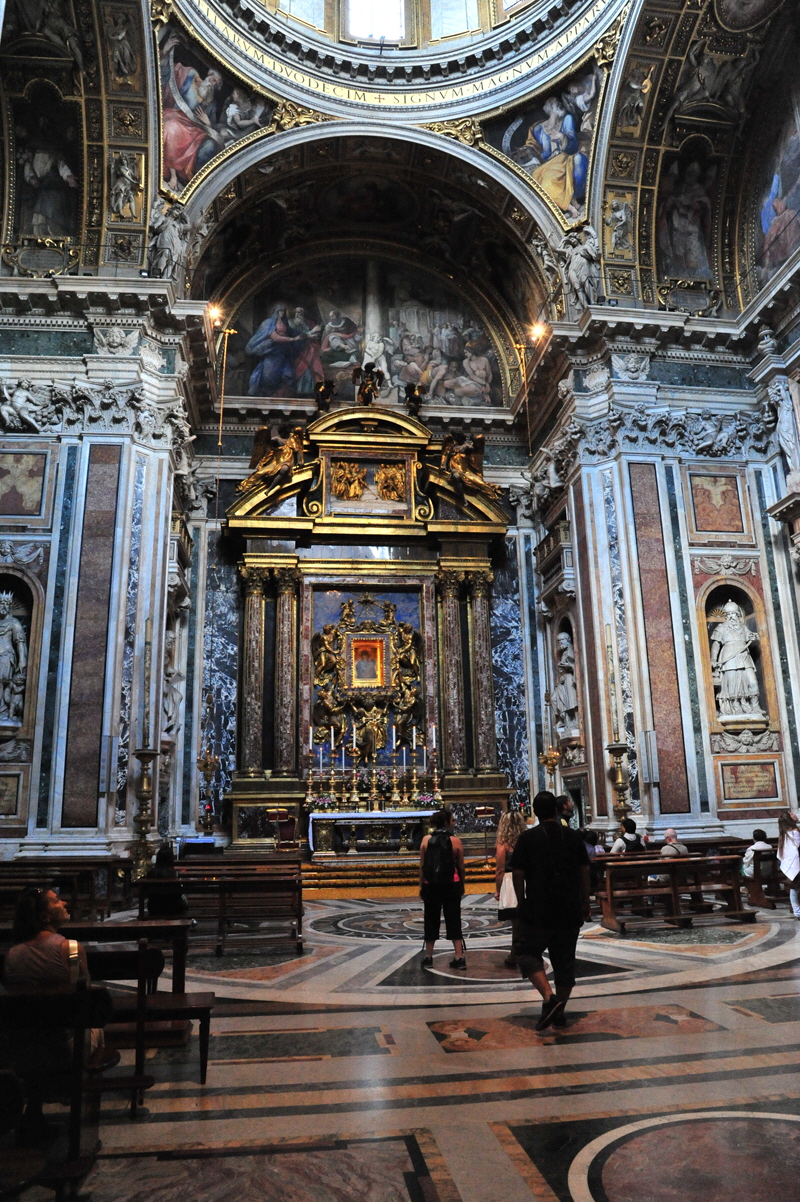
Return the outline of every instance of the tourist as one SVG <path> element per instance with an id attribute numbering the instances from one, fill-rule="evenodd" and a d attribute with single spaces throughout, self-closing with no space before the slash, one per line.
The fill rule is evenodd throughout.
<path id="1" fill-rule="evenodd" d="M 586 848 L 590 861 L 592 861 L 597 857 L 605 854 L 605 848 L 601 842 L 598 833 L 590 829 L 583 829 L 580 833 Z"/>
<path id="2" fill-rule="evenodd" d="M 510 863 L 513 850 L 519 837 L 527 828 L 525 817 L 520 811 L 510 811 L 502 814 L 498 827 L 495 855 L 496 867 L 496 882 L 495 901 L 501 902 L 501 891 L 505 878 L 514 879 L 510 869 Z M 514 934 L 514 926 L 516 918 L 516 907 L 509 910 L 500 909 L 499 914 L 500 919 L 510 919 L 512 926 L 512 942 Z M 513 951 L 504 960 L 505 967 L 512 968 L 518 966 Z"/>
<path id="3" fill-rule="evenodd" d="M 147 895 L 147 913 L 150 918 L 160 918 L 183 917 L 188 909 L 188 903 L 175 867 L 175 857 L 171 844 L 165 843 L 157 851 L 154 864 L 147 874 L 147 880 L 161 881 L 157 893 Z"/>
<path id="4" fill-rule="evenodd" d="M 558 814 L 563 826 L 571 826 L 573 817 L 575 813 L 575 806 L 572 797 L 568 795 L 558 795 L 556 799 L 558 810 Z"/>
<path id="5" fill-rule="evenodd" d="M 536 1026 L 538 1032 L 550 1026 L 561 1028 L 566 1025 L 565 1008 L 575 982 L 575 951 L 581 924 L 589 918 L 590 890 L 590 863 L 584 842 L 578 832 L 563 826 L 559 818 L 556 799 L 551 792 L 539 792 L 534 799 L 533 808 L 540 824 L 520 834 L 512 856 L 512 867 L 519 911 L 514 942 L 514 950 L 523 978 L 529 979 L 543 999 L 542 1011 Z M 551 989 L 541 957 L 546 948 L 552 966 L 556 993 Z"/>
<path id="6" fill-rule="evenodd" d="M 5 985 L 10 993 L 24 993 L 61 988 L 68 989 L 80 980 L 88 982 L 89 976 L 85 951 L 77 941 L 68 939 L 59 933 L 61 926 L 70 919 L 68 908 L 55 891 L 49 888 L 28 888 L 22 894 L 18 902 L 13 925 L 14 946 L 9 949 L 5 961 Z"/>
<path id="7" fill-rule="evenodd" d="M 619 828 L 618 836 L 611 848 L 611 854 L 627 854 L 646 851 L 646 847 L 642 839 L 637 833 L 636 823 L 633 819 L 625 817 L 622 821 Z"/>
<path id="8" fill-rule="evenodd" d="M 780 813 L 778 817 L 778 828 L 779 832 L 778 853 L 781 872 L 790 884 L 789 896 L 794 917 L 800 920 L 800 832 L 796 818 L 789 810 Z"/>
<path id="9" fill-rule="evenodd" d="M 461 898 L 464 892 L 465 869 L 463 843 L 453 834 L 454 822 L 451 809 L 443 808 L 435 813 L 432 820 L 433 832 L 423 838 L 420 848 L 420 896 L 424 904 L 425 953 L 422 962 L 423 968 L 432 967 L 434 945 L 439 937 L 441 914 L 443 910 L 447 938 L 453 941 L 455 958 L 449 963 L 451 968 L 462 970 L 466 969 L 460 910 Z"/>
<path id="10" fill-rule="evenodd" d="M 767 852 L 772 853 L 773 849 L 767 839 L 767 833 L 763 830 L 758 828 L 753 830 L 752 837 L 754 841 L 746 850 L 743 857 L 742 866 L 742 877 L 749 879 L 754 879 L 754 855 L 755 851 Z"/>
<path id="11" fill-rule="evenodd" d="M 660 851 L 660 856 L 665 858 L 676 857 L 684 857 L 689 855 L 689 851 L 686 845 L 678 840 L 676 831 L 672 828 L 668 828 L 665 832 L 664 837 L 665 841 Z"/>

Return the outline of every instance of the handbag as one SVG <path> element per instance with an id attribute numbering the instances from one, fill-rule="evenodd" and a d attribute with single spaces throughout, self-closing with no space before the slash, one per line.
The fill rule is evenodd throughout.
<path id="1" fill-rule="evenodd" d="M 498 917 L 501 919 L 507 919 L 517 917 L 518 900 L 513 882 L 513 872 L 505 872 L 501 885 L 498 904 Z"/>

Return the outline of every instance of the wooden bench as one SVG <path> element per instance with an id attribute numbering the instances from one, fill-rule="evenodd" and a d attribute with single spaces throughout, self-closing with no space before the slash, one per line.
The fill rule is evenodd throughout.
<path id="1" fill-rule="evenodd" d="M 189 914 L 196 924 L 191 931 L 193 941 L 210 942 L 220 956 L 229 938 L 244 937 L 250 942 L 281 943 L 292 942 L 300 955 L 303 950 L 302 917 L 302 878 L 299 872 L 290 874 L 267 872 L 255 875 L 227 872 L 223 874 L 211 873 L 203 876 L 180 874 L 180 883 L 189 906 Z M 144 915 L 148 898 L 174 889 L 174 881 L 144 880 L 139 883 L 139 915 Z M 233 930 L 235 926 L 246 927 L 246 934 Z M 266 922 L 279 929 L 261 929 Z"/>
<path id="2" fill-rule="evenodd" d="M 697 913 L 716 913 L 730 921 L 751 922 L 756 919 L 756 911 L 743 911 L 740 892 L 740 856 L 701 857 L 638 857 L 628 856 L 605 864 L 604 882 L 599 884 L 596 895 L 602 910 L 601 927 L 617 933 L 624 933 L 626 924 L 633 918 L 653 920 L 656 908 L 664 908 L 658 920 L 672 926 L 691 927 Z"/>
<path id="3" fill-rule="evenodd" d="M 109 915 L 113 906 L 123 908 L 129 903 L 131 884 L 131 861 L 120 857 L 45 856 L 0 862 L 0 920 L 13 917 L 17 896 L 28 886 L 46 886 L 58 888 L 62 897 L 68 904 L 72 917 L 94 919 Z"/>
<path id="4" fill-rule="evenodd" d="M 102 922 L 69 922 L 62 927 L 60 933 L 69 938 L 73 938 L 85 943 L 109 942 L 138 944 L 139 939 L 146 938 L 150 944 L 170 945 L 172 949 L 172 987 L 174 992 L 185 993 L 185 979 L 188 948 L 188 934 L 192 922 L 187 918 L 174 919 L 152 919 L 123 921 L 109 920 Z M 0 946 L 10 946 L 13 941 L 11 924 L 0 924 Z"/>
<path id="5" fill-rule="evenodd" d="M 777 900 L 788 901 L 788 883 L 780 872 L 777 851 L 769 851 L 755 850 L 753 854 L 753 878 L 741 877 L 748 893 L 748 904 L 761 909 L 775 909 Z"/>
<path id="6" fill-rule="evenodd" d="M 148 1024 L 169 1022 L 174 1023 L 197 1021 L 199 1025 L 201 1084 L 205 1085 L 206 1081 L 210 1033 L 210 1019 L 216 1000 L 214 992 L 180 993 L 157 993 L 158 978 L 164 966 L 163 951 L 147 946 L 147 941 L 142 939 L 136 951 L 96 951 L 87 954 L 91 979 L 105 982 L 136 981 L 136 993 L 111 994 L 112 1008 L 110 1024 L 135 1024 L 135 1076 L 143 1076 Z M 132 1114 L 136 1108 L 136 1100 L 132 1096 Z"/>

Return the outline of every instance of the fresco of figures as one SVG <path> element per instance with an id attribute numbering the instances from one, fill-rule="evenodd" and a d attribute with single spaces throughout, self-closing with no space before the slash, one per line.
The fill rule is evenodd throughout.
<path id="1" fill-rule="evenodd" d="M 577 220 L 584 216 L 591 148 L 603 76 L 601 68 L 591 64 L 560 84 L 558 89 L 485 124 L 484 133 L 487 141 L 523 169 L 568 219 Z"/>
<path id="2" fill-rule="evenodd" d="M 238 140 L 268 125 L 274 108 L 267 100 L 250 91 L 224 70 L 178 28 L 166 25 L 159 38 L 162 97 L 162 171 L 164 184 L 179 193 L 204 166 Z"/>
<path id="3" fill-rule="evenodd" d="M 319 380 L 334 380 L 337 398 L 354 401 L 353 370 L 372 361 L 385 376 L 378 403 L 401 400 L 407 383 L 424 386 L 429 402 L 465 407 L 503 404 L 503 392 L 496 348 L 487 326 L 461 297 L 430 274 L 388 261 L 343 256 L 292 272 L 247 300 L 238 310 L 232 323 L 237 331 L 229 340 L 226 388 L 229 395 L 310 399 Z"/>
<path id="4" fill-rule="evenodd" d="M 758 201 L 756 227 L 756 258 L 759 284 L 763 286 L 786 262 L 800 244 L 800 85 L 791 96 L 791 111 L 784 123 L 776 145 L 768 161 Z"/>

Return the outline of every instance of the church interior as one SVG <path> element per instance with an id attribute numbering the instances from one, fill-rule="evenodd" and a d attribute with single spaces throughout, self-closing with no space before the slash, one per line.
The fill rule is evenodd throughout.
<path id="1" fill-rule="evenodd" d="M 9 969 L 20 938 L 20 898 L 60 908 L 48 927 L 69 960 L 69 988 L 0 994 L 0 1201 L 213 1202 L 723 1202 L 746 1184 L 751 1202 L 796 1197 L 800 1160 L 800 862 L 790 871 L 800 772 L 800 11 L 794 0 L 12 0 L 0 3 L 0 910 L 0 957 Z M 539 1030 L 540 996 L 515 965 L 510 911 L 499 910 L 501 821 L 534 827 L 533 798 L 546 790 L 591 850 L 591 915 L 581 928 L 567 1024 Z M 424 961 L 423 844 L 445 810 L 464 851 L 463 960 L 444 937 Z M 27 1069 L 19 1057 L 69 1032 L 65 1064 Z M 621 854 L 622 823 L 641 837 Z"/>

